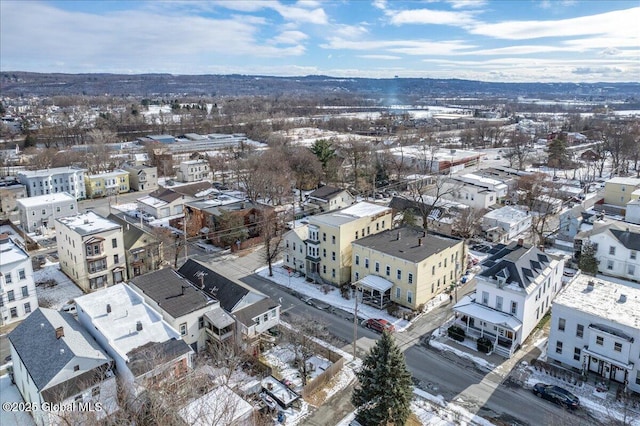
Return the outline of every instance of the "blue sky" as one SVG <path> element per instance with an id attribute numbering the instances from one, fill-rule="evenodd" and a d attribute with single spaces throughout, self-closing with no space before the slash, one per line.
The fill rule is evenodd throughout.
<path id="1" fill-rule="evenodd" d="M 0 71 L 19 71 L 89 73 L 108 72 L 113 73 L 238 74 L 290 76 L 321 74 L 339 77 L 417 77 L 474 79 L 487 81 L 524 82 L 536 81 L 597 82 L 640 81 L 640 1 L 515 0 L 448 0 L 392 1 L 379 0 L 287 1 L 254 0 L 194 1 L 173 0 L 159 1 L 32 1 L 0 0 Z"/>

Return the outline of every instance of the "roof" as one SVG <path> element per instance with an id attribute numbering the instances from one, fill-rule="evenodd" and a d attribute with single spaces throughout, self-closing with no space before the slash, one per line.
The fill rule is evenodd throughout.
<path id="1" fill-rule="evenodd" d="M 614 177 L 606 182 L 605 185 L 610 183 L 613 184 L 617 184 L 635 186 L 640 186 L 640 178 L 624 177 Z"/>
<path id="2" fill-rule="evenodd" d="M 124 247 L 128 250 L 132 248 L 143 236 L 149 239 L 148 245 L 152 243 L 157 242 L 156 238 L 150 233 L 145 231 L 138 226 L 137 223 L 132 222 L 128 222 L 124 216 L 120 217 L 114 214 L 111 214 L 106 218 L 122 226 L 123 232 Z"/>
<path id="3" fill-rule="evenodd" d="M 149 196 L 139 200 L 142 201 L 147 198 L 153 198 L 158 199 L 167 203 L 170 203 L 182 197 L 182 194 L 177 192 L 172 189 L 161 188 L 149 194 Z"/>
<path id="4" fill-rule="evenodd" d="M 60 193 L 55 193 L 25 198 L 20 199 L 16 200 L 16 203 L 22 205 L 27 208 L 34 207 L 38 207 L 44 205 L 50 204 L 67 202 L 76 205 L 77 202 L 75 197 L 65 192 L 58 192 Z"/>
<path id="5" fill-rule="evenodd" d="M 227 386 L 223 385 L 216 388 L 210 392 L 193 401 L 178 411 L 178 413 L 187 424 L 194 426 L 207 426 L 216 424 L 235 425 L 242 421 L 246 421 L 253 409 L 252 405 L 243 399 Z"/>
<path id="6" fill-rule="evenodd" d="M 25 261 L 29 259 L 29 254 L 20 247 L 6 234 L 0 234 L 0 265 L 8 265 L 16 262 Z"/>
<path id="7" fill-rule="evenodd" d="M 218 306 L 211 311 L 207 311 L 204 315 L 213 325 L 219 329 L 223 329 L 226 327 L 235 323 L 235 320 L 220 307 Z"/>
<path id="8" fill-rule="evenodd" d="M 518 331 L 522 326 L 522 322 L 517 318 L 507 313 L 496 310 L 476 302 L 475 299 L 468 295 L 465 295 L 453 308 L 455 312 L 472 317 L 481 319 L 490 323 L 493 324 L 502 326 L 514 331 Z"/>
<path id="9" fill-rule="evenodd" d="M 373 275 L 367 275 L 359 281 L 364 287 L 370 288 L 381 292 L 385 292 L 393 287 L 393 283 L 381 277 Z"/>
<path id="10" fill-rule="evenodd" d="M 170 268 L 165 268 L 136 277 L 129 281 L 138 288 L 147 296 L 158 304 L 160 308 L 169 314 L 172 318 L 178 318 L 203 308 L 213 302 L 211 299 L 194 287 L 192 283 Z"/>
<path id="11" fill-rule="evenodd" d="M 174 337 L 169 340 L 158 342 L 151 341 L 139 347 L 135 348 L 126 354 L 128 361 L 128 366 L 135 377 L 139 376 L 152 370 L 158 366 L 178 358 L 192 351 L 188 344 L 178 337 Z"/>
<path id="12" fill-rule="evenodd" d="M 451 247 L 462 244 L 462 240 L 453 238 L 430 234 L 426 234 L 422 228 L 404 226 L 399 228 L 388 230 L 353 241 L 352 245 L 368 248 L 372 250 L 415 263 L 419 263 L 433 255 Z"/>
<path id="13" fill-rule="evenodd" d="M 529 215 L 528 213 L 520 209 L 509 206 L 506 206 L 489 212 L 484 215 L 484 218 L 498 220 L 502 222 L 517 223 L 527 218 Z"/>
<path id="14" fill-rule="evenodd" d="M 88 332 L 70 314 L 44 308 L 39 308 L 26 317 L 8 336 L 10 341 L 39 391 L 74 378 L 87 371 L 104 366 L 108 366 L 111 360 Z M 67 368 L 68 364 L 77 358 L 82 358 L 82 371 L 73 373 L 73 368 Z M 59 326 L 63 328 L 64 335 L 56 339 L 56 330 Z"/>
<path id="15" fill-rule="evenodd" d="M 79 311 L 84 311 L 91 319 L 92 324 L 108 340 L 110 346 L 127 362 L 129 352 L 150 342 L 163 342 L 174 338 L 180 339 L 179 333 L 163 320 L 160 314 L 144 302 L 142 297 L 125 284 L 117 284 L 99 291 L 81 296 L 75 299 Z M 138 321 L 141 326 L 141 330 L 137 330 Z"/>
<path id="16" fill-rule="evenodd" d="M 279 304 L 270 298 L 267 297 L 242 309 L 235 312 L 234 313 L 235 318 L 241 323 L 247 326 L 255 325 L 253 318 L 257 317 L 279 306 Z"/>
<path id="17" fill-rule="evenodd" d="M 222 308 L 229 312 L 233 312 L 243 298 L 251 292 L 250 288 L 221 275 L 193 259 L 190 259 L 177 271 L 183 276 L 192 282 L 210 296 L 218 300 Z"/>
<path id="18" fill-rule="evenodd" d="M 591 315 L 596 318 L 600 318 L 604 321 L 610 321 L 636 329 L 640 331 L 640 288 L 616 283 L 600 278 L 579 274 L 558 294 L 554 300 L 553 305 L 561 305 L 571 309 Z M 589 282 L 594 285 L 590 289 Z M 621 298 L 621 294 L 627 297 Z M 594 323 L 598 320 L 594 319 Z"/>
<path id="19" fill-rule="evenodd" d="M 315 216 L 309 217 L 309 223 L 320 223 L 332 226 L 338 226 L 366 217 L 377 217 L 386 214 L 391 214 L 391 208 L 367 202 L 360 202 L 358 203 L 343 209 Z"/>
<path id="20" fill-rule="evenodd" d="M 610 221 L 605 219 L 594 221 L 594 227 L 591 229 L 579 232 L 575 238 L 582 239 L 586 238 L 609 231 L 622 245 L 631 250 L 640 250 L 640 226 L 618 221 Z"/>
<path id="21" fill-rule="evenodd" d="M 71 167 L 60 167 L 56 168 L 52 168 L 36 170 L 24 170 L 17 173 L 18 177 L 20 174 L 29 178 L 40 177 L 46 177 L 54 175 L 62 174 L 75 173 L 81 173 L 86 172 L 86 169 L 77 168 Z"/>
<path id="22" fill-rule="evenodd" d="M 631 232 L 629 228 L 624 229 L 626 230 L 612 229 L 610 230 L 613 235 L 622 243 L 625 248 L 636 251 L 640 251 L 640 232 Z"/>
<path id="23" fill-rule="evenodd" d="M 312 192 L 307 196 L 310 198 L 314 198 L 322 200 L 327 201 L 341 193 L 347 191 L 344 189 L 335 187 L 327 185 L 319 188 Z"/>
<path id="24" fill-rule="evenodd" d="M 186 195 L 192 197 L 197 198 L 199 193 L 203 193 L 206 190 L 213 188 L 212 182 L 203 181 L 189 184 L 176 186 L 170 189 L 182 195 Z"/>
<path id="25" fill-rule="evenodd" d="M 512 283 L 528 292 L 533 290 L 529 287 L 536 279 L 556 258 L 541 251 L 536 247 L 520 245 L 517 243 L 512 243 L 501 250 L 496 254 L 492 256 L 482 264 L 488 268 L 479 274 L 481 277 L 490 278 L 494 278 L 503 277 L 507 285 Z"/>
<path id="26" fill-rule="evenodd" d="M 88 211 L 74 216 L 65 217 L 56 219 L 59 222 L 80 235 L 90 235 L 111 230 L 120 229 L 121 225 L 99 215 L 92 211 Z"/>
<path id="27" fill-rule="evenodd" d="M 90 179 L 93 178 L 104 178 L 115 177 L 123 175 L 128 175 L 129 173 L 125 170 L 119 169 L 115 169 L 115 170 L 108 172 L 93 174 L 87 175 L 86 177 Z"/>

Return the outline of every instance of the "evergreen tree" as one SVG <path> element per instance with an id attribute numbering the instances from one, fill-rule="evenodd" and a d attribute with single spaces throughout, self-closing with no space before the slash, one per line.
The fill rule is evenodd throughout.
<path id="1" fill-rule="evenodd" d="M 320 139 L 315 142 L 311 148 L 311 151 L 315 154 L 322 165 L 323 170 L 326 172 L 328 163 L 331 159 L 335 157 L 335 150 L 332 145 L 328 140 L 324 139 Z"/>
<path id="2" fill-rule="evenodd" d="M 595 249 L 593 245 L 589 242 L 585 242 L 580 253 L 578 265 L 580 270 L 585 273 L 591 275 L 595 275 L 598 271 L 598 261 L 595 256 Z"/>
<path id="3" fill-rule="evenodd" d="M 549 143 L 547 150 L 548 152 L 548 165 L 556 169 L 564 169 L 568 167 L 570 163 L 570 158 L 569 154 L 567 150 L 567 145 L 565 140 L 558 138 Z"/>
<path id="4" fill-rule="evenodd" d="M 387 425 L 392 424 L 396 426 L 404 425 L 411 412 L 411 405 L 413 387 L 410 374 L 407 369 L 404 356 L 389 333 L 385 332 L 365 358 L 361 370 L 357 374 L 359 385 L 352 394 L 351 401 L 357 410 L 356 419 L 359 423 L 369 426 Z"/>

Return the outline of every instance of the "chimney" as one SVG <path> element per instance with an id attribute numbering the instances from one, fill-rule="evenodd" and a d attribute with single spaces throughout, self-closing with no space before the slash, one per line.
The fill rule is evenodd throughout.
<path id="1" fill-rule="evenodd" d="M 397 240 L 401 240 L 401 233 L 399 230 L 397 233 Z"/>
<path id="2" fill-rule="evenodd" d="M 107 314 L 111 313 L 112 309 L 110 304 L 107 304 L 106 306 L 106 310 Z"/>
<path id="3" fill-rule="evenodd" d="M 422 246 L 422 242 L 423 242 L 422 238 L 418 238 L 418 246 Z"/>
<path id="4" fill-rule="evenodd" d="M 137 321 L 136 326 L 136 331 L 142 331 L 143 327 L 141 321 Z"/>
<path id="5" fill-rule="evenodd" d="M 3 233 L 1 234 L 0 235 L 0 245 L 8 244 L 10 242 L 8 234 Z"/>
<path id="6" fill-rule="evenodd" d="M 592 291 L 594 289 L 594 285 L 595 285 L 594 281 L 590 280 L 591 281 L 588 281 L 587 285 L 587 289 L 588 291 Z"/>
<path id="7" fill-rule="evenodd" d="M 55 329 L 55 333 L 56 339 L 61 339 L 59 338 L 64 337 L 64 330 L 62 326 Z"/>
<path id="8" fill-rule="evenodd" d="M 522 246 L 524 245 L 524 241 L 521 237 L 520 240 L 519 238 L 517 244 L 518 246 Z"/>
<path id="9" fill-rule="evenodd" d="M 626 294 L 620 294 L 618 301 L 618 303 L 625 303 L 627 299 L 627 298 Z"/>

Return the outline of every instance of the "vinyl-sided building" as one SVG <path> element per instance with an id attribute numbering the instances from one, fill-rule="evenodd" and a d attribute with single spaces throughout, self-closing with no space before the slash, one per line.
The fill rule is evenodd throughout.
<path id="1" fill-rule="evenodd" d="M 20 247 L 5 234 L 0 234 L 0 325 L 4 325 L 22 320 L 38 307 L 38 304 L 31 260 L 27 252 Z"/>
<path id="2" fill-rule="evenodd" d="M 70 167 L 60 167 L 56 168 L 17 172 L 17 178 L 22 184 L 26 186 L 29 197 L 40 195 L 45 195 L 54 193 L 67 192 L 79 200 L 86 198 L 85 183 L 85 169 Z"/>
<path id="3" fill-rule="evenodd" d="M 54 227 L 55 223 L 55 219 L 74 215 L 78 213 L 77 201 L 75 197 L 63 192 L 26 198 L 17 200 L 21 228 L 27 232 L 35 232 L 41 228 L 49 229 Z"/>

